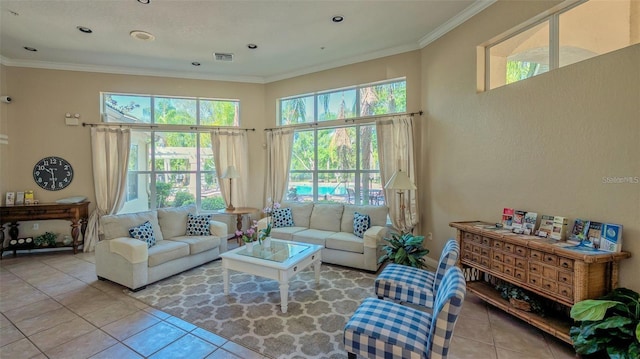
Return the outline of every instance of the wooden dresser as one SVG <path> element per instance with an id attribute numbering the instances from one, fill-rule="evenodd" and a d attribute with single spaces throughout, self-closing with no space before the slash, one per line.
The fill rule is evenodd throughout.
<path id="1" fill-rule="evenodd" d="M 542 317 L 538 315 L 513 308 L 486 280 L 486 275 L 506 281 L 547 298 L 568 308 L 580 300 L 597 298 L 617 287 L 619 261 L 631 256 L 629 252 L 588 254 L 559 246 L 557 241 L 528 235 L 518 235 L 502 230 L 490 230 L 491 223 L 476 222 L 453 222 L 449 225 L 457 229 L 457 239 L 461 247 L 460 263 L 465 272 L 467 282 L 467 289 L 489 303 L 571 344 L 569 333 L 570 321 L 550 316 Z"/>
<path id="2" fill-rule="evenodd" d="M 0 207 L 0 259 L 4 250 L 4 225 L 10 222 L 8 232 L 11 239 L 17 239 L 19 235 L 19 221 L 54 220 L 67 220 L 71 222 L 71 230 L 70 232 L 72 240 L 71 246 L 75 255 L 78 250 L 78 246 L 83 243 L 89 214 L 88 207 L 90 202 L 84 202 L 68 204 L 49 203 L 34 205 L 26 205 L 4 206 Z M 80 234 L 82 234 L 81 240 L 79 240 Z M 14 256 L 17 254 L 14 249 Z"/>

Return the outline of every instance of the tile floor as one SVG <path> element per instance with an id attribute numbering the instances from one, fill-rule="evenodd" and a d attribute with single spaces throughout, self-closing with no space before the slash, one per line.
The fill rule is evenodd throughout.
<path id="1" fill-rule="evenodd" d="M 140 358 L 216 358 L 265 358 L 259 354 L 182 320 L 148 306 L 128 296 L 121 286 L 108 282 L 98 281 L 95 274 L 94 257 L 92 253 L 72 254 L 65 252 L 21 254 L 16 258 L 5 255 L 0 263 L 0 358 L 94 358 L 117 359 Z M 449 358 L 544 359 L 575 358 L 570 346 L 500 311 L 486 305 L 476 297 L 468 295 L 454 333 Z"/>

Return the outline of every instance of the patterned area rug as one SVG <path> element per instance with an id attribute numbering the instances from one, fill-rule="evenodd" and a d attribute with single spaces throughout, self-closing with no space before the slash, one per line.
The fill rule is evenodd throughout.
<path id="1" fill-rule="evenodd" d="M 276 281 L 233 271 L 230 272 L 230 295 L 224 295 L 221 261 L 218 260 L 153 284 L 141 291 L 128 294 L 149 305 L 204 328 L 218 335 L 274 358 L 347 358 L 343 346 L 343 330 L 346 323 L 361 302 L 366 298 L 374 295 L 373 287 L 376 275 L 342 267 L 322 264 L 320 283 L 316 284 L 312 267 L 296 275 L 290 282 L 288 313 L 282 314 L 280 307 L 279 285 Z"/>

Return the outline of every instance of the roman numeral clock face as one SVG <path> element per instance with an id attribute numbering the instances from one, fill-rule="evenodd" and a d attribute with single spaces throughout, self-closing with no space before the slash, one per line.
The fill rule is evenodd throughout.
<path id="1" fill-rule="evenodd" d="M 56 191 L 66 188 L 71 182 L 73 178 L 73 169 L 70 163 L 60 157 L 52 156 L 41 159 L 33 168 L 33 175 L 34 180 L 41 188 L 52 191 Z"/>

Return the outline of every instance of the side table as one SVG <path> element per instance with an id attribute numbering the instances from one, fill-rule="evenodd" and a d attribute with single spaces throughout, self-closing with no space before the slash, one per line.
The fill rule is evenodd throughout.
<path id="1" fill-rule="evenodd" d="M 250 207 L 237 207 L 233 210 L 220 210 L 220 214 L 236 215 L 236 223 L 238 232 L 243 230 L 242 222 L 243 216 L 251 214 L 259 211 L 259 209 Z M 240 240 L 240 236 L 234 235 L 239 245 L 241 245 Z"/>

